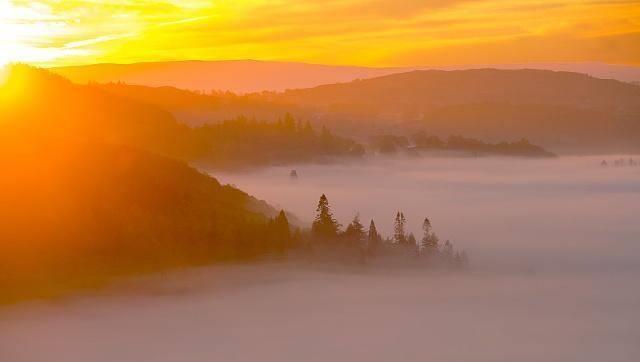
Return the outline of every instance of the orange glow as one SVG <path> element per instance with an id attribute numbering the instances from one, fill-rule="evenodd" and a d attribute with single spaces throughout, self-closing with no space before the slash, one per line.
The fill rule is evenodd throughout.
<path id="1" fill-rule="evenodd" d="M 557 1 L 547 0 L 516 2 L 504 0 L 463 1 L 459 0 L 429 1 L 354 0 L 334 1 L 291 0 L 133 1 L 124 0 L 92 1 L 40 1 L 0 0 L 0 63 L 22 61 L 43 65 L 63 65 L 108 62 L 124 63 L 142 61 L 197 59 L 247 59 L 300 61 L 316 63 L 366 65 L 412 65 L 568 61 L 600 61 L 612 63 L 640 64 L 640 7 L 636 1 Z"/>

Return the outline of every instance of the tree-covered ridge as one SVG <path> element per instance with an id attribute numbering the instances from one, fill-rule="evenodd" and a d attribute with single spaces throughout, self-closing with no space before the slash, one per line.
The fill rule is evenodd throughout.
<path id="1" fill-rule="evenodd" d="M 291 115 L 287 114 L 275 122 L 266 122 L 240 117 L 217 124 L 205 125 L 193 129 L 194 137 L 201 151 L 197 160 L 207 165 L 227 167 L 255 165 L 267 165 L 306 161 L 315 161 L 332 157 L 358 157 L 364 155 L 364 147 L 352 140 L 335 135 L 331 131 L 323 127 L 318 133 L 309 122 L 296 121 Z"/>
<path id="2" fill-rule="evenodd" d="M 93 142 L 132 146 L 181 160 L 205 162 L 212 167 L 260 166 L 293 162 L 311 162 L 329 157 L 360 156 L 364 148 L 352 140 L 336 135 L 326 128 L 316 130 L 307 122 L 303 123 L 288 114 L 272 122 L 264 122 L 242 117 L 236 117 L 218 124 L 190 127 L 177 121 L 173 115 L 158 105 L 115 94 L 95 85 L 78 85 L 48 71 L 24 65 L 15 65 L 10 69 L 8 80 L 0 88 L 0 118 L 4 120 L 0 141 L 11 142 L 27 134 L 33 137 L 56 138 L 63 140 Z"/>
<path id="3" fill-rule="evenodd" d="M 12 177 L 0 179 L 0 197 L 3 201 L 0 213 L 0 300 L 30 296 L 47 296 L 80 286 L 90 285 L 115 276 L 182 266 L 205 264 L 217 261 L 251 259 L 268 254 L 281 255 L 289 246 L 289 223 L 285 214 L 235 188 L 218 183 L 215 179 L 188 166 L 182 162 L 129 147 L 89 144 L 58 143 L 11 150 L 0 155 L 4 172 Z"/>
<path id="4" fill-rule="evenodd" d="M 410 137 L 391 135 L 380 135 L 371 138 L 370 144 L 374 151 L 385 154 L 391 154 L 403 151 L 405 152 L 426 151 L 449 151 L 462 152 L 474 155 L 496 155 L 513 156 L 536 157 L 556 157 L 554 154 L 537 145 L 532 144 L 528 140 L 523 138 L 515 142 L 509 142 L 489 143 L 481 141 L 477 139 L 465 137 L 457 135 L 453 135 L 444 140 L 437 136 L 433 135 L 429 135 L 425 132 L 419 132 Z"/>

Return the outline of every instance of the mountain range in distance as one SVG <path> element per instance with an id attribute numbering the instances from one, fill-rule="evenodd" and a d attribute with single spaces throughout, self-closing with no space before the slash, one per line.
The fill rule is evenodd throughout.
<path id="1" fill-rule="evenodd" d="M 598 78 L 619 80 L 625 82 L 640 82 L 640 67 L 591 62 L 585 63 L 538 63 L 516 64 L 486 64 L 442 66 L 386 67 L 340 66 L 288 62 L 245 60 L 231 60 L 229 61 L 182 61 L 148 62 L 125 64 L 110 64 L 108 63 L 50 68 L 51 70 L 77 83 L 96 82 L 100 83 L 117 82 L 155 87 L 168 86 L 184 89 L 206 91 L 215 90 L 232 92 L 240 94 L 267 91 L 283 91 L 288 89 L 309 88 L 325 84 L 350 82 L 357 79 L 365 79 L 418 70 L 458 70 L 487 68 L 500 69 L 533 69 L 563 71 L 582 73 Z"/>
<path id="2" fill-rule="evenodd" d="M 228 93 L 205 93 L 183 90 L 173 87 L 152 87 L 119 83 L 97 84 L 103 90 L 121 97 L 156 106 L 171 113 L 178 121 L 191 126 L 220 122 L 241 115 L 262 120 L 275 120 L 287 113 L 320 126 L 326 126 L 340 134 L 359 139 L 382 134 L 401 134 L 410 135 L 422 131 L 445 138 L 451 135 L 463 135 L 489 142 L 513 141 L 524 137 L 539 145 L 559 153 L 592 153 L 635 152 L 639 150 L 638 133 L 640 129 L 640 87 L 633 84 L 610 79 L 602 79 L 574 72 L 522 69 L 514 70 L 472 69 L 468 70 L 431 70 L 413 71 L 301 89 L 243 95 Z"/>

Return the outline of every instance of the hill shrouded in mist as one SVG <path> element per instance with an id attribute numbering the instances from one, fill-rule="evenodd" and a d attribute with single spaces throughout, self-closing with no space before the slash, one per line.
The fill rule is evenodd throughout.
<path id="1" fill-rule="evenodd" d="M 255 104 L 262 108 L 261 102 L 246 101 L 237 96 L 204 96 L 196 93 L 169 88 L 150 88 L 138 86 L 121 86 L 77 85 L 58 75 L 19 65 L 13 68 L 4 88 L 0 105 L 0 115 L 6 119 L 4 132 L 0 136 L 8 142 L 16 142 L 13 133 L 27 133 L 32 136 L 59 137 L 136 146 L 145 150 L 188 161 L 205 161 L 210 166 L 233 167 L 300 161 L 311 161 L 318 158 L 358 155 L 360 146 L 353 141 L 333 134 L 328 130 L 315 130 L 308 125 L 285 116 L 286 112 L 275 114 L 270 107 L 269 112 L 274 122 L 267 123 L 237 116 L 246 112 L 245 105 Z M 176 120 L 173 114 L 177 108 L 186 112 L 216 109 L 222 107 L 225 111 L 220 115 L 223 122 L 219 125 L 206 125 L 192 128 Z"/>
<path id="2" fill-rule="evenodd" d="M 506 70 L 483 69 L 460 71 L 417 71 L 346 83 L 321 86 L 310 89 L 293 90 L 274 96 L 279 102 L 293 104 L 315 114 L 319 119 L 338 121 L 374 121 L 382 125 L 392 123 L 397 127 L 422 127 L 437 135 L 460 134 L 494 141 L 507 138 L 525 137 L 546 147 L 588 152 L 637 149 L 640 126 L 640 88 L 631 84 L 595 78 L 575 73 L 534 70 Z"/>
<path id="3" fill-rule="evenodd" d="M 622 152 L 638 150 L 638 137 L 640 113 L 640 88 L 630 83 L 595 78 L 581 74 L 540 70 L 511 70 L 480 69 L 453 71 L 415 71 L 344 83 L 323 85 L 314 88 L 290 90 L 279 93 L 260 93 L 241 96 L 228 93 L 203 94 L 169 87 L 155 88 L 114 83 L 97 86 L 116 95 L 157 106 L 170 112 L 181 122 L 192 125 L 220 122 L 240 114 L 261 119 L 276 119 L 286 112 L 311 121 L 317 125 L 325 125 L 346 135 L 359 138 L 391 133 L 409 135 L 422 131 L 442 137 L 461 135 L 477 138 L 486 142 L 500 142 L 524 138 L 555 151 L 574 153 Z"/>
<path id="4" fill-rule="evenodd" d="M 120 81 L 132 84 L 158 87 L 167 86 L 193 90 L 218 90 L 245 93 L 265 91 L 279 91 L 296 88 L 306 88 L 329 83 L 346 82 L 361 78 L 368 78 L 405 71 L 403 68 L 374 68 L 351 66 L 334 66 L 286 62 L 277 62 L 245 60 L 235 61 L 191 61 L 157 62 L 126 64 L 101 64 L 52 68 L 55 72 L 79 83 L 96 82 L 116 82 Z"/>
<path id="5" fill-rule="evenodd" d="M 458 70 L 488 68 L 503 69 L 534 69 L 577 72 L 600 78 L 613 79 L 626 82 L 640 81 L 640 68 L 636 67 L 598 63 L 537 63 L 515 64 L 487 64 L 448 66 L 375 67 L 321 65 L 291 62 L 242 60 L 230 60 L 228 61 L 183 61 L 149 62 L 126 64 L 98 64 L 60 67 L 52 68 L 53 71 L 78 83 L 97 82 L 101 83 L 118 82 L 156 87 L 169 86 L 184 89 L 209 91 L 214 90 L 247 93 L 266 91 L 283 91 L 287 89 L 308 88 L 326 84 L 348 82 L 358 79 L 364 79 L 416 70 L 434 69 L 439 70 Z"/>
<path id="6" fill-rule="evenodd" d="M 0 213 L 0 303 L 26 297 L 55 295 L 74 288 L 91 286 L 115 276 L 224 259 L 250 258 L 269 252 L 282 251 L 283 245 L 270 243 L 270 234 L 275 232 L 270 220 L 278 212 L 268 205 L 233 187 L 221 185 L 213 178 L 170 156 L 184 155 L 180 137 L 188 137 L 188 127 L 178 124 L 168 113 L 152 107 L 116 97 L 90 87 L 76 85 L 48 72 L 24 66 L 14 66 L 4 86 L 0 86 L 0 159 L 5 177 L 0 178 L 0 199 L 4 201 Z"/>

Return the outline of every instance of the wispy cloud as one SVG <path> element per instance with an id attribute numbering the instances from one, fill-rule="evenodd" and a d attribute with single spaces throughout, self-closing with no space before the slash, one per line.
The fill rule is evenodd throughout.
<path id="1" fill-rule="evenodd" d="M 144 0 L 66 1 L 43 0 L 39 1 L 10 1 L 0 13 L 0 23 L 22 24 L 12 44 L 57 54 L 44 62 L 49 64 L 86 63 L 105 61 L 127 62 L 145 60 L 182 59 L 218 59 L 251 58 L 368 65 L 397 65 L 474 62 L 479 58 L 491 58 L 492 63 L 520 61 L 534 53 L 536 59 L 548 61 L 574 61 L 597 60 L 620 63 L 640 63 L 640 46 L 630 34 L 640 32 L 640 7 L 637 1 L 536 0 L 517 3 L 507 0 L 328 0 L 224 0 L 210 1 Z M 602 47 L 602 38 L 616 36 L 616 47 Z M 521 59 L 514 59 L 525 49 Z"/>

